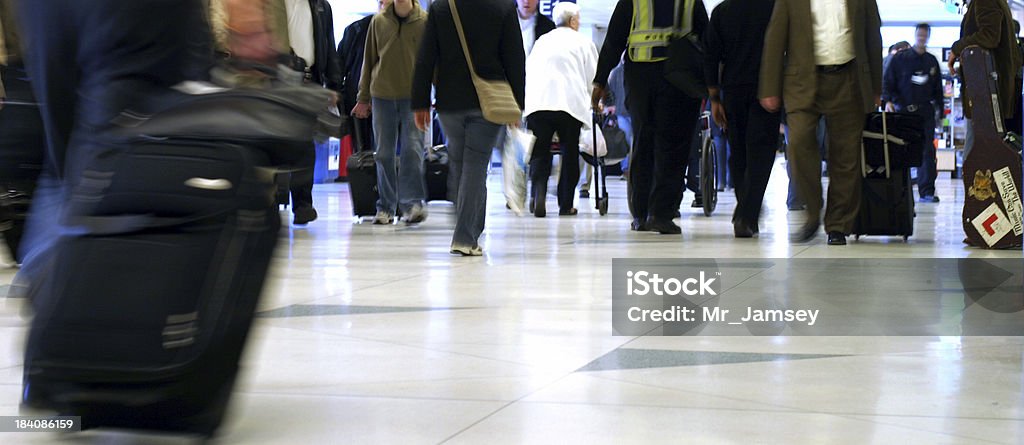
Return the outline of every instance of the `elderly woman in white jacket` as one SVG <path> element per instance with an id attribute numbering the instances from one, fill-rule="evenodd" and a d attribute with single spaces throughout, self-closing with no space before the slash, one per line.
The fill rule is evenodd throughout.
<path id="1" fill-rule="evenodd" d="M 590 103 L 591 83 L 596 74 L 598 52 L 594 43 L 578 32 L 580 25 L 580 8 L 575 3 L 561 2 L 554 7 L 553 15 L 557 28 L 538 39 L 526 62 L 526 101 L 524 113 L 527 117 L 527 125 L 536 137 L 530 163 L 532 188 L 530 207 L 536 217 L 546 216 L 546 184 L 552 168 L 552 156 L 550 148 L 554 134 L 558 134 L 563 158 L 558 188 L 559 215 L 570 216 L 579 213 L 574 207 L 575 191 L 579 178 L 579 141 L 582 128 L 591 123 L 591 107 Z"/>

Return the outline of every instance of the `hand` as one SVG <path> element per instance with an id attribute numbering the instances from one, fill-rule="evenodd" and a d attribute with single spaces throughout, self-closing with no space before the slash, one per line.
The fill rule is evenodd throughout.
<path id="1" fill-rule="evenodd" d="M 881 107 L 882 105 L 881 95 L 880 94 L 876 94 L 873 99 L 875 107 Z"/>
<path id="2" fill-rule="evenodd" d="M 605 88 L 599 85 L 595 85 L 592 95 L 592 106 L 595 111 L 601 111 L 601 102 L 605 96 Z"/>
<path id="3" fill-rule="evenodd" d="M 371 104 L 367 103 L 358 103 L 352 110 L 351 114 L 357 118 L 361 119 L 365 119 L 369 118 L 372 111 Z"/>
<path id="4" fill-rule="evenodd" d="M 609 106 L 604 109 L 605 114 L 616 114 L 616 107 L 614 106 Z"/>
<path id="5" fill-rule="evenodd" d="M 522 122 L 520 121 L 516 121 L 510 125 L 515 129 L 519 129 L 522 128 Z"/>
<path id="6" fill-rule="evenodd" d="M 892 102 L 887 102 L 885 106 L 885 111 L 890 113 L 895 112 L 896 112 L 896 110 Z"/>
<path id="7" fill-rule="evenodd" d="M 717 101 L 712 101 L 711 108 L 712 116 L 716 125 L 718 125 L 721 129 L 726 130 L 728 125 L 726 114 L 724 106 L 721 102 Z"/>
<path id="8" fill-rule="evenodd" d="M 415 110 L 414 113 L 415 122 L 416 126 L 420 131 L 425 132 L 427 131 L 431 123 L 431 116 L 429 110 Z M 359 107 L 357 104 L 357 108 Z"/>
<path id="9" fill-rule="evenodd" d="M 959 56 L 956 54 L 951 52 L 950 57 L 948 62 L 948 66 L 950 75 L 954 77 L 957 76 L 957 73 L 954 66 L 956 61 L 957 61 Z"/>
<path id="10" fill-rule="evenodd" d="M 763 108 L 767 111 L 773 113 L 779 111 L 781 107 L 781 98 L 778 96 L 773 96 L 760 99 L 760 103 Z"/>

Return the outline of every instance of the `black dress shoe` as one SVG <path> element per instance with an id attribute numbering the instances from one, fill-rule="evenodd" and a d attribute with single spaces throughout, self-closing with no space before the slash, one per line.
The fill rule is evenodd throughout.
<path id="1" fill-rule="evenodd" d="M 560 210 L 559 213 L 560 216 L 574 216 L 578 214 L 578 209 L 574 208 L 571 208 L 567 210 Z"/>
<path id="2" fill-rule="evenodd" d="M 667 235 L 678 235 L 682 232 L 680 227 L 670 220 L 665 220 L 654 218 L 649 218 L 646 224 L 650 231 L 652 231 Z"/>
<path id="3" fill-rule="evenodd" d="M 304 225 L 309 223 L 317 219 L 318 215 L 316 211 L 313 207 L 301 207 L 293 209 L 294 215 L 293 224 L 298 225 Z"/>
<path id="4" fill-rule="evenodd" d="M 536 218 L 546 218 L 546 201 L 547 185 L 546 183 L 542 185 L 534 187 L 534 203 L 532 208 L 532 212 Z"/>
<path id="5" fill-rule="evenodd" d="M 702 208 L 703 206 L 703 199 L 701 195 L 697 195 L 695 199 L 693 200 L 691 204 L 691 208 Z"/>
<path id="6" fill-rule="evenodd" d="M 796 232 L 791 235 L 791 241 L 797 243 L 806 243 L 815 237 L 820 227 L 820 223 L 816 222 L 805 224 Z"/>
<path id="7" fill-rule="evenodd" d="M 645 232 L 649 231 L 646 221 L 639 218 L 634 218 L 631 224 L 631 230 L 638 232 Z"/>
<path id="8" fill-rule="evenodd" d="M 846 235 L 840 232 L 834 231 L 830 231 L 832 232 L 828 232 L 828 245 L 834 246 L 838 246 L 847 245 Z"/>
<path id="9" fill-rule="evenodd" d="M 741 220 L 737 220 L 733 222 L 734 226 L 734 234 L 736 238 L 752 238 L 755 232 L 750 226 L 750 225 Z"/>

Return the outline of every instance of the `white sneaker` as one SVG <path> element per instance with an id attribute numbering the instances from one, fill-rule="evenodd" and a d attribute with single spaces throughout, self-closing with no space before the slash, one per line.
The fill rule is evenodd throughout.
<path id="1" fill-rule="evenodd" d="M 473 247 L 462 246 L 452 245 L 450 253 L 454 255 L 460 255 L 464 257 L 473 256 L 483 256 L 483 251 L 479 246 Z"/>
<path id="2" fill-rule="evenodd" d="M 389 225 L 394 223 L 394 217 L 391 213 L 383 211 L 378 211 L 376 215 L 373 220 L 373 225 Z"/>
<path id="3" fill-rule="evenodd" d="M 406 224 L 416 224 L 421 223 L 427 219 L 428 213 L 425 207 L 421 204 L 416 204 L 410 209 L 409 214 L 405 216 L 405 220 Z"/>

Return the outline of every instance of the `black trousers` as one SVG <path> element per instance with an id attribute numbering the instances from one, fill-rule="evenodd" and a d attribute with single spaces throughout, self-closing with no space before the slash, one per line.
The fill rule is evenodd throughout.
<path id="1" fill-rule="evenodd" d="M 533 195 L 537 200 L 546 199 L 543 195 L 538 196 L 539 193 L 546 193 L 548 179 L 551 174 L 552 162 L 551 144 L 554 134 L 558 133 L 561 149 L 561 171 L 558 184 L 558 203 L 561 210 L 567 211 L 574 207 L 575 191 L 580 178 L 579 159 L 579 137 L 584 124 L 564 111 L 538 111 L 527 116 L 527 127 L 533 132 L 536 139 L 530 161 L 530 167 Z"/>
<path id="2" fill-rule="evenodd" d="M 626 63 L 624 72 L 629 94 L 627 101 L 633 121 L 635 137 L 629 171 L 630 191 L 630 208 L 633 217 L 643 220 L 650 218 L 669 220 L 673 218 L 680 202 L 684 184 L 684 172 L 693 148 L 692 141 L 700 111 L 701 100 L 691 98 L 669 84 L 664 78 L 663 63 L 631 63 Z"/>
<path id="3" fill-rule="evenodd" d="M 936 120 L 935 111 L 933 105 L 924 105 L 917 109 L 914 113 L 922 117 L 924 124 L 922 146 L 923 153 L 921 166 L 917 170 L 917 181 L 919 196 L 922 197 L 935 195 L 935 183 L 937 176 L 937 160 L 936 148 L 934 144 Z"/>
<path id="4" fill-rule="evenodd" d="M 723 90 L 723 103 L 725 107 L 728 123 L 727 135 L 731 148 L 731 152 L 728 163 L 734 182 L 737 204 L 733 219 L 750 224 L 757 223 L 777 151 L 778 133 L 781 118 L 779 113 L 769 113 L 759 104 L 756 85 L 734 86 Z"/>
<path id="5" fill-rule="evenodd" d="M 306 155 L 297 161 L 297 167 L 301 169 L 291 173 L 291 177 L 289 183 L 292 201 L 292 208 L 293 212 L 300 209 L 313 207 L 312 191 L 314 183 L 314 172 L 316 157 L 315 145 L 311 144 Z"/>

